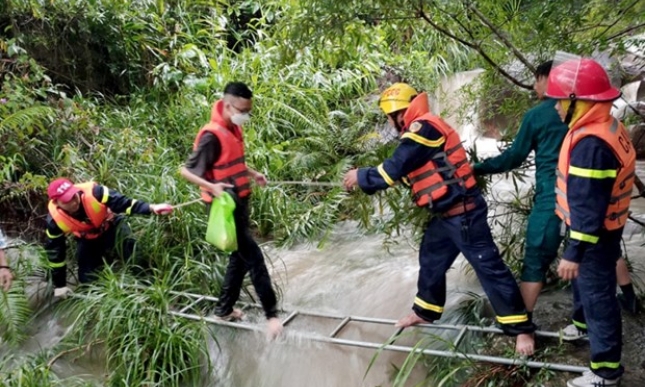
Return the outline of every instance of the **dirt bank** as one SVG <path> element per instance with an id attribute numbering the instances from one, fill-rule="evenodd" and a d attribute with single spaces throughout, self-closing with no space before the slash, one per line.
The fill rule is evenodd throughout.
<path id="1" fill-rule="evenodd" d="M 635 316 L 622 311 L 623 331 L 623 352 L 622 359 L 625 370 L 625 374 L 621 383 L 621 387 L 636 387 L 645 386 L 645 315 L 642 311 Z M 572 308 L 572 292 L 568 290 L 554 290 L 547 292 L 541 296 L 534 317 L 541 330 L 556 331 L 570 323 L 570 312 Z M 584 366 L 588 364 L 589 358 L 589 345 L 587 341 L 558 343 L 558 340 L 541 340 L 537 343 L 540 349 L 549 346 L 558 346 L 559 351 L 554 351 L 554 357 L 548 361 L 560 362 Z M 551 386 L 566 386 L 566 379 L 577 376 L 573 374 L 556 373 L 553 379 L 543 385 L 546 387 Z"/>

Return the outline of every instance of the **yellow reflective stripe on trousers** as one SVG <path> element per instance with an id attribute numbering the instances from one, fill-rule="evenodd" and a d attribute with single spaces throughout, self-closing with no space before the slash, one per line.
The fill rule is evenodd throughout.
<path id="1" fill-rule="evenodd" d="M 574 320 L 572 320 L 573 324 L 578 328 L 585 330 L 587 329 L 587 325 L 584 323 Z"/>
<path id="2" fill-rule="evenodd" d="M 53 235 L 51 234 L 47 228 L 46 233 L 47 237 L 51 239 L 55 239 L 63 236 L 65 234 Z"/>
<path id="3" fill-rule="evenodd" d="M 590 368 L 596 370 L 596 369 L 605 368 L 618 369 L 620 366 L 620 362 L 591 362 L 590 364 Z"/>
<path id="4" fill-rule="evenodd" d="M 599 179 L 612 178 L 616 178 L 617 174 L 617 171 L 612 169 L 608 170 L 602 170 L 582 168 L 576 167 L 571 165 L 569 169 L 569 174 L 575 176 L 588 178 Z"/>
<path id="5" fill-rule="evenodd" d="M 125 215 L 130 215 L 132 210 L 132 209 L 137 201 L 136 199 L 132 199 L 132 201 L 130 207 L 127 208 L 125 213 L 127 214 Z"/>
<path id="6" fill-rule="evenodd" d="M 430 147 L 438 147 L 445 143 L 445 139 L 443 136 L 436 140 L 430 140 L 423 137 L 419 135 L 414 133 L 407 132 L 400 137 L 403 139 L 407 138 L 409 139 L 423 145 Z"/>
<path id="7" fill-rule="evenodd" d="M 49 261 L 48 266 L 51 268 L 60 268 L 65 266 L 66 264 L 66 262 L 65 261 L 61 262 L 53 262 Z"/>
<path id="8" fill-rule="evenodd" d="M 102 196 L 101 203 L 103 204 L 107 203 L 107 202 L 109 198 L 109 190 L 106 186 L 102 186 L 103 190 L 103 194 Z"/>
<path id="9" fill-rule="evenodd" d="M 382 164 L 380 164 L 377 168 L 378 173 L 379 173 L 384 180 L 385 180 L 388 185 L 392 186 L 395 184 L 394 180 L 390 177 L 384 169 Z"/>
<path id="10" fill-rule="evenodd" d="M 415 297 L 414 302 L 414 304 L 424 309 L 432 311 L 439 313 L 443 313 L 444 308 L 441 306 L 436 305 L 428 303 L 424 301 L 418 297 Z"/>
<path id="11" fill-rule="evenodd" d="M 500 316 L 496 317 L 497 321 L 502 324 L 514 324 L 518 323 L 527 322 L 528 321 L 528 317 L 527 313 L 522 315 Z"/>
<path id="12" fill-rule="evenodd" d="M 598 243 L 599 237 L 583 233 L 576 231 L 570 230 L 570 234 L 569 235 L 570 239 L 572 239 L 587 242 L 594 244 Z"/>

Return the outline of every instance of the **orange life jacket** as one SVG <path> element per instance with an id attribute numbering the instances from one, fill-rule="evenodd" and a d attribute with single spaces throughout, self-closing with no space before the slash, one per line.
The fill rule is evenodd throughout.
<path id="1" fill-rule="evenodd" d="M 614 230 L 624 226 L 627 220 L 635 173 L 635 152 L 629 136 L 622 123 L 612 117 L 612 121 L 594 123 L 570 130 L 563 142 L 559 157 L 556 185 L 556 214 L 570 226 L 570 212 L 567 200 L 567 180 L 570 164 L 570 154 L 575 145 L 584 137 L 593 136 L 600 138 L 610 147 L 620 164 L 616 176 L 609 205 L 607 209 L 604 224 L 605 229 Z"/>
<path id="2" fill-rule="evenodd" d="M 95 239 L 108 229 L 114 216 L 113 214 L 105 204 L 95 198 L 93 194 L 93 188 L 97 185 L 93 182 L 87 182 L 74 185 L 82 191 L 80 197 L 81 203 L 88 218 L 88 222 L 78 220 L 60 208 L 50 200 L 48 206 L 48 211 L 54 221 L 64 234 L 73 233 L 77 238 L 90 239 Z"/>
<path id="3" fill-rule="evenodd" d="M 458 133 L 439 117 L 427 112 L 415 121 L 426 121 L 439 131 L 445 139 L 444 150 L 436 155 L 422 166 L 407 175 L 408 182 L 411 186 L 415 202 L 419 207 L 432 206 L 432 203 L 438 200 L 447 193 L 450 185 L 459 185 L 468 190 L 476 185 L 473 171 L 467 158 L 466 152 L 461 143 Z M 443 165 L 438 167 L 437 160 L 442 160 Z M 405 138 L 414 135 L 407 133 L 401 137 Z M 444 179 L 442 173 L 450 178 Z"/>
<path id="4" fill-rule="evenodd" d="M 218 124 L 214 122 L 210 122 L 201 129 L 196 138 L 194 144 L 194 149 L 197 149 L 200 139 L 206 132 L 210 132 L 217 137 L 221 145 L 221 152 L 219 157 L 214 164 L 211 169 L 206 172 L 205 179 L 212 182 L 223 182 L 231 184 L 235 187 L 238 197 L 243 198 L 249 196 L 251 192 L 250 187 L 250 180 L 248 176 L 248 170 L 245 163 L 244 150 L 244 145 L 241 132 L 238 126 L 234 127 L 234 133 Z M 211 202 L 212 198 L 208 192 L 202 189 L 201 195 L 204 201 Z"/>

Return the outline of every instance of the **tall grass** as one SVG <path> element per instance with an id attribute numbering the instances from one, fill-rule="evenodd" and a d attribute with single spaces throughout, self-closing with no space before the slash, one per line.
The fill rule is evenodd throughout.
<path id="1" fill-rule="evenodd" d="M 0 191 L 0 205 L 12 212 L 18 203 L 27 210 L 18 214 L 28 218 L 45 214 L 44 189 L 49 179 L 63 175 L 78 181 L 94 180 L 135 198 L 153 202 L 182 203 L 198 197 L 198 191 L 179 177 L 178 170 L 191 151 L 193 140 L 199 128 L 209 120 L 210 107 L 229 80 L 247 81 L 256 95 L 253 119 L 245 129 L 248 164 L 275 180 L 339 181 L 347 168 L 375 157 L 376 153 L 362 149 L 359 139 L 371 130 L 377 118 L 374 107 L 360 97 L 375 89 L 378 65 L 373 59 L 320 73 L 317 53 L 305 53 L 287 66 L 272 40 L 237 53 L 223 45 L 222 29 L 212 24 L 224 11 L 195 3 L 185 8 L 160 9 L 162 2 L 141 2 L 141 9 L 125 9 L 116 2 L 96 2 L 86 8 L 75 2 L 37 5 L 23 3 L 12 8 L 13 27 L 9 36 L 3 35 L 3 47 L 10 47 L 14 66 L 3 73 L 0 137 L 8 146 L 3 150 L 3 181 Z M 145 278 L 131 277 L 127 270 L 107 269 L 98 282 L 78 290 L 79 295 L 59 304 L 57 317 L 71 328 L 56 346 L 43 355 L 5 362 L 9 384 L 64 385 L 46 363 L 87 353 L 106 363 L 105 382 L 110 385 L 193 385 L 211 373 L 207 345 L 213 334 L 202 324 L 171 317 L 167 311 L 183 306 L 170 290 L 218 295 L 227 258 L 203 242 L 206 216 L 203 206 L 198 204 L 183 208 L 167 218 L 131 218 L 130 223 L 138 240 L 136 255 L 149 261 L 152 268 Z M 326 191 L 290 186 L 255 190 L 251 216 L 261 236 L 286 244 L 323 235 L 352 207 L 349 196 L 339 189 Z M 117 70 L 127 75 L 115 88 L 129 91 L 129 96 L 103 96 L 76 85 L 86 93 L 68 91 L 73 82 L 60 76 L 53 78 L 31 56 L 44 48 L 34 38 L 56 30 L 61 22 L 76 27 L 51 37 L 51 50 L 65 55 L 73 39 L 93 56 L 92 46 L 99 37 L 106 40 L 108 75 L 113 77 Z M 18 341 L 20 324 L 29 313 L 16 295 L 24 294 L 19 283 L 7 296 L 12 303 L 2 319 L 7 335 Z M 96 56 L 74 57 L 82 69 L 68 75 L 82 80 L 87 66 L 98 65 Z M 41 26 L 15 24 L 29 12 L 42 21 Z M 66 66 L 52 60 L 50 71 L 59 71 Z M 195 15 L 205 8 L 213 19 Z M 21 35 L 21 30 L 34 32 L 32 36 Z M 20 312 L 23 318 L 11 319 Z"/>
<path id="2" fill-rule="evenodd" d="M 369 140 L 376 124 L 384 121 L 370 95 L 377 94 L 384 74 L 401 76 L 421 89 L 430 89 L 444 76 L 477 63 L 471 51 L 410 20 L 382 23 L 353 13 L 346 21 L 333 12 L 320 19 L 308 10 L 325 11 L 324 4 L 276 0 L 232 2 L 141 0 L 130 2 L 115 0 L 57 2 L 6 0 L 0 13 L 0 177 L 0 219 L 26 220 L 31 239 L 41 241 L 47 181 L 59 175 L 79 181 L 92 179 L 140 200 L 180 203 L 196 198 L 199 192 L 179 177 L 178 170 L 191 151 L 193 139 L 200 127 L 208 121 L 211 106 L 228 80 L 246 81 L 255 92 L 253 118 L 244 131 L 248 164 L 274 180 L 340 181 L 343 173 L 352 167 L 374 165 L 389 155 L 393 145 Z M 217 295 L 227 260 L 203 241 L 206 217 L 202 206 L 195 204 L 164 218 L 134 218 L 129 220 L 138 240 L 136 255 L 149 261 L 152 268 L 145 278 L 131 276 L 127 270 L 107 269 L 99 281 L 60 305 L 59 316 L 72 327 L 58 347 L 27 358 L 1 360 L 7 385 L 70 385 L 77 382 L 58 379 L 47 363 L 94 347 L 100 349 L 107 364 L 107 385 L 189 385 L 201 377 L 210 364 L 205 344 L 212 337 L 202 324 L 178 320 L 165 312 L 182 304 L 170 290 Z M 258 236 L 286 246 L 305 239 L 321 239 L 339 220 L 356 219 L 361 227 L 391 235 L 388 243 L 396 243 L 409 225 L 419 231 L 429 215 L 413 206 L 405 190 L 395 190 L 372 198 L 335 189 L 327 190 L 295 186 L 272 186 L 254 191 L 251 216 Z M 18 343 L 30 312 L 26 305 L 21 281 L 0 300 L 0 328 L 4 339 Z M 383 0 L 370 4 L 371 10 L 388 9 L 387 16 L 396 16 Z M 517 113 L 520 102 L 512 101 L 500 108 Z M 328 21 L 333 28 L 313 28 L 311 21 Z M 332 3 L 332 11 L 346 6 Z M 315 38 L 312 46 L 301 44 Z"/>

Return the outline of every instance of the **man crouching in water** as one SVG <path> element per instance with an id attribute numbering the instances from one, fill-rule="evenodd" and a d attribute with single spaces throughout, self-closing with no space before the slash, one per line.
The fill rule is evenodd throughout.
<path id="1" fill-rule="evenodd" d="M 473 267 L 495 311 L 497 321 L 507 335 L 516 336 L 516 352 L 521 355 L 532 355 L 534 351 L 534 332 L 536 328 L 528 316 L 518 287 L 510 271 L 503 261 L 493 240 L 487 220 L 488 207 L 476 185 L 473 172 L 457 132 L 439 117 L 430 113 L 426 93 L 419 94 L 407 84 L 397 83 L 383 92 L 379 103 L 380 107 L 388 117 L 389 123 L 401 133 L 401 142 L 392 156 L 377 167 L 354 169 L 346 173 L 343 183 L 348 190 L 358 185 L 367 195 L 390 187 L 400 180 L 410 186 L 415 205 L 428 209 L 432 215 L 427 226 L 419 251 L 420 271 L 418 281 L 418 291 L 412 307 L 413 313 L 396 322 L 398 327 L 407 327 L 422 323 L 430 323 L 441 318 L 446 298 L 446 272 L 461 252 Z"/>

